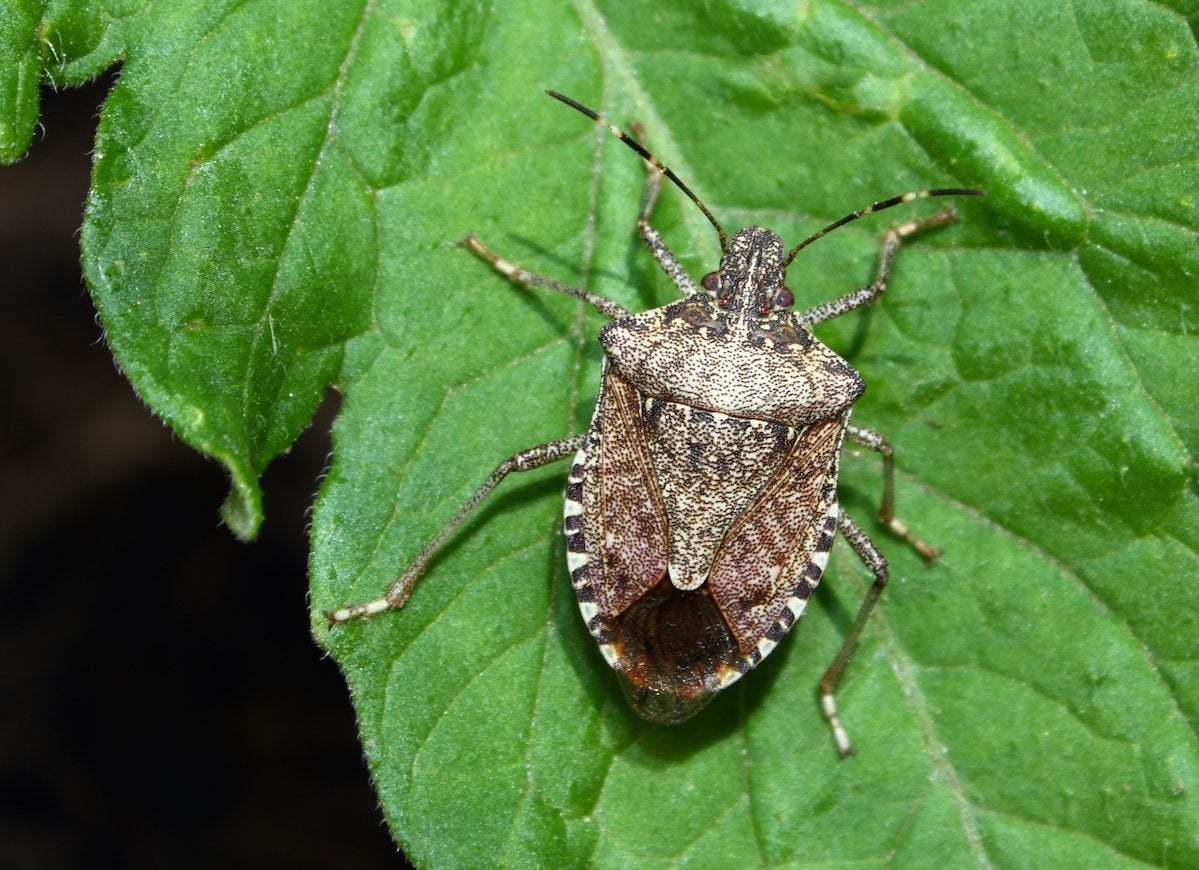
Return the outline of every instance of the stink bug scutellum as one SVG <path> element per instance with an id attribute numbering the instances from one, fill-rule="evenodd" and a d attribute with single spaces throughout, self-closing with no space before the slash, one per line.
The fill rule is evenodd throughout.
<path id="1" fill-rule="evenodd" d="M 786 251 L 778 235 L 762 227 L 745 227 L 729 238 L 710 211 L 674 173 L 619 128 L 607 128 L 646 160 L 648 176 L 637 225 L 642 240 L 685 298 L 664 307 L 633 315 L 610 299 L 531 273 L 491 253 L 472 235 L 462 244 L 516 284 L 547 289 L 584 300 L 611 320 L 598 334 L 605 351 L 602 381 L 589 431 L 523 451 L 502 462 L 390 587 L 383 599 L 330 611 L 331 624 L 402 607 L 429 562 L 471 511 L 511 472 L 535 468 L 575 454 L 566 492 L 564 513 L 568 569 L 583 619 L 638 714 L 651 721 L 672 724 L 684 721 L 762 660 L 799 619 L 825 568 L 836 531 L 840 530 L 875 578 L 840 648 L 820 682 L 821 703 L 842 756 L 853 750 L 838 720 L 833 696 L 861 632 L 888 579 L 887 562 L 862 529 L 839 508 L 836 487 L 844 438 L 882 453 L 884 476 L 881 521 L 930 561 L 937 552 L 910 533 L 894 514 L 892 449 L 881 435 L 849 423 L 850 408 L 865 390 L 860 374 L 812 335 L 809 327 L 868 304 L 885 290 L 894 255 L 906 235 L 955 220 L 953 208 L 891 228 L 884 236 L 875 280 L 861 289 L 798 313 L 789 312 L 794 297 L 784 284 L 785 269 L 803 248 L 842 225 L 895 205 L 929 197 L 982 195 L 974 189 L 935 189 L 903 194 L 848 214 Z M 648 222 L 665 175 L 698 206 L 720 236 L 721 265 L 696 285 Z M 597 113 L 558 93 L 547 93 L 602 124 Z"/>

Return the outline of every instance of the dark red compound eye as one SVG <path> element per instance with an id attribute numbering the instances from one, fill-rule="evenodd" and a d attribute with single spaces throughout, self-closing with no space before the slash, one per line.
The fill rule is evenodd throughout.
<path id="1" fill-rule="evenodd" d="M 794 302 L 793 293 L 785 286 L 779 289 L 774 298 L 773 303 L 774 307 L 779 308 L 789 308 Z"/>
<path id="2" fill-rule="evenodd" d="M 701 285 L 703 289 L 715 296 L 720 288 L 719 273 L 715 272 L 710 272 L 701 279 Z"/>

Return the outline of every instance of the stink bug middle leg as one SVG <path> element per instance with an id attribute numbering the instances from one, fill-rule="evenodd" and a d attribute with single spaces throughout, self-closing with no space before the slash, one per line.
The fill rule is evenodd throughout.
<path id="1" fill-rule="evenodd" d="M 546 289 L 585 301 L 609 319 L 598 335 L 605 353 L 595 410 L 588 432 L 520 452 L 500 465 L 405 569 L 382 599 L 329 612 L 332 624 L 401 607 L 435 554 L 476 506 L 511 472 L 547 464 L 574 453 L 564 504 L 567 567 L 584 621 L 637 714 L 664 725 L 682 722 L 760 662 L 795 624 L 822 577 L 838 529 L 876 577 L 820 685 L 821 703 L 840 754 L 853 750 L 837 716 L 834 694 L 870 614 L 888 580 L 887 562 L 866 534 L 839 506 L 836 481 L 845 437 L 881 452 L 885 469 L 880 519 L 928 560 L 937 554 L 894 516 L 893 451 L 883 436 L 849 423 L 851 407 L 865 390 L 860 374 L 812 334 L 811 326 L 875 301 L 887 286 L 893 260 L 903 239 L 919 230 L 955 220 L 952 208 L 901 224 L 885 234 L 874 280 L 863 288 L 796 314 L 784 280 L 787 267 L 803 248 L 840 226 L 893 206 L 929 197 L 982 195 L 968 188 L 921 190 L 878 202 L 840 218 L 788 251 L 773 231 L 750 225 L 729 236 L 705 204 L 667 167 L 623 130 L 607 128 L 643 158 L 649 169 L 637 222 L 639 235 L 684 298 L 660 308 L 632 314 L 612 300 L 524 269 L 493 253 L 471 235 L 463 245 L 519 286 Z M 649 221 L 665 176 L 694 202 L 716 230 L 722 254 L 718 269 L 694 282 Z M 549 94 L 602 124 L 598 114 L 567 97 Z"/>
<path id="2" fill-rule="evenodd" d="M 883 491 L 879 509 L 879 520 L 897 536 L 904 540 L 918 552 L 925 561 L 931 562 L 939 556 L 939 550 L 929 545 L 913 534 L 901 520 L 896 517 L 894 509 L 894 470 L 893 449 L 885 437 L 875 431 L 849 424 L 846 428 L 846 437 L 851 441 L 879 452 L 883 459 L 883 470 L 884 474 Z"/>
<path id="3" fill-rule="evenodd" d="M 390 586 L 384 597 L 360 604 L 343 606 L 326 614 L 331 625 L 366 617 L 388 610 L 401 608 L 407 601 L 415 584 L 434 557 L 477 506 L 482 503 L 509 473 L 534 469 L 561 459 L 577 451 L 583 442 L 583 436 L 579 435 L 533 447 L 515 454 L 501 462 L 447 523 L 426 543 L 403 572 Z"/>

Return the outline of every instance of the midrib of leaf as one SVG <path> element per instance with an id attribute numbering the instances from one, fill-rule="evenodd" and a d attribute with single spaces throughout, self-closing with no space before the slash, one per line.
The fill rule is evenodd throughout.
<path id="1" fill-rule="evenodd" d="M 955 767 L 949 760 L 946 747 L 938 740 L 928 700 L 915 676 L 917 667 L 904 651 L 885 614 L 877 611 L 873 616 L 871 630 L 877 635 L 880 646 L 885 650 L 893 672 L 904 691 L 904 697 L 921 733 L 926 755 L 932 768 L 950 795 L 958 812 L 963 836 L 977 867 L 992 867 L 991 861 L 984 847 L 982 836 L 977 823 L 975 808 L 967 796 L 961 779 Z"/>
<path id="2" fill-rule="evenodd" d="M 672 127 L 654 110 L 655 100 L 634 75 L 633 58 L 620 42 L 592 0 L 572 0 L 572 6 L 579 14 L 587 30 L 587 34 L 603 64 L 603 80 L 607 91 L 611 90 L 612 83 L 619 84 L 619 91 L 627 95 L 628 102 L 637 106 L 638 121 L 653 131 L 653 143 L 649 150 L 661 159 L 706 202 L 708 201 L 690 180 L 698 176 L 681 156 L 683 152 L 670 134 Z M 697 209 L 684 209 L 682 221 L 688 232 L 692 246 L 711 240 L 712 230 L 707 221 Z M 594 177 L 598 184 L 599 168 L 598 151 Z M 607 132 L 597 129 L 597 136 L 607 138 Z M 610 123 L 616 123 L 614 119 L 606 119 Z M 668 161 L 662 155 L 671 155 Z"/>

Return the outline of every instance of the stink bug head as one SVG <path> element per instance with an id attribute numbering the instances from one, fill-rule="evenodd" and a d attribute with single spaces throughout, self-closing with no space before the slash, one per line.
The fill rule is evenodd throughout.
<path id="1" fill-rule="evenodd" d="M 762 227 L 750 226 L 737 231 L 729 241 L 728 249 L 722 258 L 719 271 L 706 276 L 700 285 L 715 297 L 720 308 L 740 317 L 743 322 L 756 321 L 767 317 L 777 309 L 784 309 L 791 304 L 792 296 L 783 284 L 785 275 L 783 242 L 775 233 Z"/>

